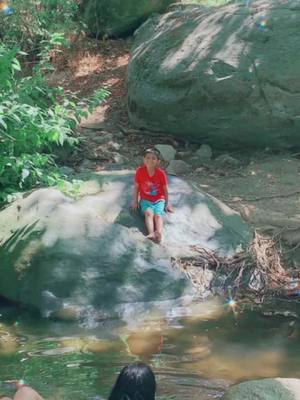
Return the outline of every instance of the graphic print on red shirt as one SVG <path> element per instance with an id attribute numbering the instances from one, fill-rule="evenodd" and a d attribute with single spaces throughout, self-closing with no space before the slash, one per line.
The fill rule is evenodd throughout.
<path id="1" fill-rule="evenodd" d="M 155 202 L 159 200 L 163 200 L 165 198 L 164 193 L 163 187 L 167 185 L 167 177 L 164 171 L 160 168 L 156 168 L 153 176 L 149 176 L 146 165 L 143 165 L 136 170 L 135 181 L 139 186 L 139 190 L 140 198 L 146 200 L 150 201 Z"/>

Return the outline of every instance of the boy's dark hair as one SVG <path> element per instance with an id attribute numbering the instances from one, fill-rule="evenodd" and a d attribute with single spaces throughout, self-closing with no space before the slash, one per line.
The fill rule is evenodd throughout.
<path id="1" fill-rule="evenodd" d="M 154 374 L 151 368 L 145 364 L 141 363 L 137 363 L 133 364 L 130 364 L 124 367 L 121 371 L 112 390 L 108 400 L 154 400 L 155 398 L 156 385 L 155 378 Z"/>
<path id="2" fill-rule="evenodd" d="M 145 148 L 143 152 L 143 157 L 147 156 L 145 155 L 150 153 L 155 155 L 157 155 L 155 156 L 159 159 L 161 159 L 161 154 L 159 150 L 153 147 L 148 147 L 150 148 Z"/>

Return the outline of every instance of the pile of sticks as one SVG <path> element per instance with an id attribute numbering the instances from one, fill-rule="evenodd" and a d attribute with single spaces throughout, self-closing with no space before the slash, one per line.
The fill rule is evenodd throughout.
<path id="1" fill-rule="evenodd" d="M 191 281 L 195 287 L 203 290 L 203 286 L 208 285 L 207 278 L 207 270 L 225 275 L 227 283 L 232 277 L 231 285 L 237 288 L 242 288 L 261 293 L 261 294 L 279 289 L 290 281 L 291 277 L 286 271 L 283 266 L 280 253 L 277 247 L 277 243 L 275 239 L 260 234 L 255 232 L 253 241 L 247 250 L 239 253 L 231 257 L 220 257 L 213 252 L 206 249 L 195 246 L 191 248 L 196 255 L 192 257 L 182 257 L 173 259 L 173 266 L 180 269 Z"/>

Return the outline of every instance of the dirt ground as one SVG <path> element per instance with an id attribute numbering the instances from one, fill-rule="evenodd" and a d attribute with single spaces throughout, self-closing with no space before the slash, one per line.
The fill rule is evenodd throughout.
<path id="1" fill-rule="evenodd" d="M 152 132 L 138 131 L 130 127 L 126 111 L 127 73 L 131 42 L 123 40 L 103 40 L 81 39 L 73 44 L 70 50 L 59 56 L 54 61 L 57 70 L 48 79 L 53 84 L 59 84 L 66 89 L 85 96 L 102 87 L 106 87 L 111 93 L 107 101 L 100 106 L 86 120 L 82 121 L 78 129 L 83 138 L 78 152 L 72 161 L 76 169 L 84 163 L 88 168 L 99 170 L 110 168 L 134 168 L 139 164 L 141 151 L 146 146 L 152 144 L 170 144 L 177 149 L 178 158 L 182 158 L 187 162 L 200 145 L 166 135 Z M 221 164 L 216 159 L 221 154 L 213 150 L 213 160 L 197 168 L 191 168 L 184 178 L 194 180 L 202 189 L 221 200 L 239 212 L 251 224 L 258 230 L 275 237 L 283 248 L 285 258 L 296 266 L 300 265 L 300 154 L 271 153 L 269 149 L 254 153 L 229 154 L 234 158 L 235 163 Z"/>

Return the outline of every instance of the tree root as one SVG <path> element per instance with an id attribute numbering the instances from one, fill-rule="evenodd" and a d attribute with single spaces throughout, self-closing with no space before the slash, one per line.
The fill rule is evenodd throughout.
<path id="1" fill-rule="evenodd" d="M 208 283 L 208 270 L 211 271 L 211 276 L 219 274 L 225 276 L 223 287 L 226 291 L 226 286 L 230 286 L 233 288 L 242 288 L 254 293 L 261 295 L 279 290 L 290 282 L 292 276 L 284 269 L 281 259 L 281 252 L 276 248 L 277 241 L 273 238 L 268 237 L 255 232 L 254 239 L 252 243 L 246 251 L 238 253 L 232 257 L 220 257 L 213 252 L 193 245 L 192 249 L 198 254 L 192 257 L 182 257 L 173 259 L 173 266 L 179 268 L 192 282 L 195 287 L 203 292 L 203 286 L 212 285 L 212 278 Z"/>

